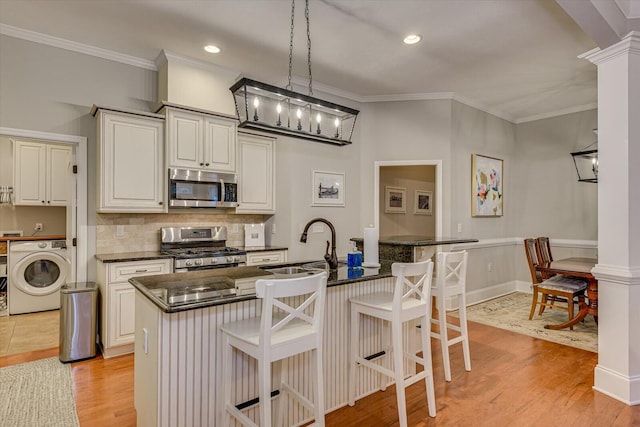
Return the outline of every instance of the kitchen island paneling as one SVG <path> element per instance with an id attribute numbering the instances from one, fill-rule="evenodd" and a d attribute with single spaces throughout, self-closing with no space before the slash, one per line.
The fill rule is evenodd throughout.
<path id="1" fill-rule="evenodd" d="M 222 403 L 219 397 L 222 366 L 220 350 L 222 346 L 222 334 L 218 328 L 224 323 L 260 315 L 262 302 L 256 298 L 171 313 L 165 312 L 136 286 L 135 401 L 139 426 L 180 426 L 184 425 L 203 426 L 219 425 Z M 327 412 L 348 404 L 347 386 L 349 305 L 349 297 L 393 288 L 394 280 L 390 276 L 368 280 L 346 281 L 327 288 L 327 310 L 324 329 L 324 385 Z M 256 362 L 241 353 L 236 353 L 234 364 L 234 402 L 249 402 L 257 397 Z M 283 361 L 281 369 L 283 380 L 307 394 L 311 375 L 308 355 L 302 354 Z M 379 338 L 379 324 L 361 318 L 362 337 L 361 350 L 364 354 L 374 354 L 384 350 Z M 364 370 L 360 376 L 357 389 L 360 396 L 379 390 L 378 374 Z M 310 414 L 293 400 L 288 400 L 285 425 L 294 425 L 310 418 Z M 415 348 L 416 336 L 413 325 L 407 325 L 405 331 L 409 348 Z M 248 410 L 250 418 L 257 411 L 256 407 Z"/>

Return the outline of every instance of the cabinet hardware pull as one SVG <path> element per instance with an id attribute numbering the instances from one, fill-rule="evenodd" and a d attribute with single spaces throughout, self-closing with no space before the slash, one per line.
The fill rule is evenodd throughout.
<path id="1" fill-rule="evenodd" d="M 209 166 L 211 164 L 207 163 L 206 162 L 205 166 Z"/>
<path id="2" fill-rule="evenodd" d="M 200 163 L 200 166 L 203 166 L 204 164 L 205 163 Z"/>
<path id="3" fill-rule="evenodd" d="M 139 269 L 134 272 L 138 273 L 146 272 L 149 270 L 147 269 Z"/>
<path id="4" fill-rule="evenodd" d="M 160 200 L 159 205 L 163 205 L 163 202 L 161 201 Z"/>

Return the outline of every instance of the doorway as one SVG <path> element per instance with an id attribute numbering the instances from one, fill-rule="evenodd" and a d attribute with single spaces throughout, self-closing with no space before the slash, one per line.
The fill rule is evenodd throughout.
<path id="1" fill-rule="evenodd" d="M 406 161 L 377 161 L 374 165 L 374 223 L 379 232 L 379 236 L 398 236 L 407 235 L 433 237 L 438 238 L 442 236 L 442 160 L 408 160 Z"/>
<path id="2" fill-rule="evenodd" d="M 87 138 L 78 136 L 0 127 L 0 137 L 36 140 L 44 143 L 67 144 L 72 145 L 72 165 L 77 165 L 77 173 L 70 173 L 70 197 L 67 204 L 65 217 L 68 254 L 72 267 L 69 278 L 69 282 L 85 282 L 87 278 L 88 246 L 87 235 Z"/>

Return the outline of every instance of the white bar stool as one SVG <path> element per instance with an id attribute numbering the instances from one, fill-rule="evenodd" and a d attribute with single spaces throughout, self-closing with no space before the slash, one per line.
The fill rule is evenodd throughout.
<path id="1" fill-rule="evenodd" d="M 431 336 L 440 340 L 446 382 L 451 380 L 451 373 L 449 351 L 450 346 L 462 342 L 465 370 L 470 371 L 471 367 L 468 334 L 465 296 L 466 288 L 466 276 L 468 256 L 467 250 L 458 252 L 438 252 L 437 257 L 437 278 L 432 290 L 432 295 L 436 300 L 436 305 L 438 312 L 438 319 L 431 319 L 432 324 L 440 325 L 439 333 L 431 332 Z M 445 302 L 447 298 L 458 296 L 458 305 L 460 326 L 447 322 Z M 461 334 L 454 338 L 448 338 L 448 328 L 457 331 Z"/>
<path id="2" fill-rule="evenodd" d="M 379 292 L 351 298 L 349 384 L 349 406 L 355 405 L 357 366 L 370 368 L 395 380 L 399 420 L 400 427 L 407 427 L 405 388 L 423 379 L 425 383 L 429 415 L 435 418 L 436 412 L 429 332 L 431 312 L 430 297 L 433 261 L 428 260 L 415 263 L 392 263 L 392 273 L 396 280 L 394 292 Z M 393 371 L 366 359 L 358 353 L 360 339 L 359 335 L 360 313 L 390 322 L 391 330 L 391 345 L 388 349 L 393 353 Z M 404 351 L 403 340 L 403 323 L 418 318 L 421 322 L 422 358 Z M 404 357 L 424 366 L 423 371 L 407 378 L 404 375 Z M 384 356 L 388 356 L 390 352 L 386 351 Z"/>
<path id="3" fill-rule="evenodd" d="M 263 299 L 261 316 L 224 324 L 220 327 L 223 333 L 223 385 L 224 407 L 222 426 L 228 426 L 233 416 L 244 425 L 251 426 L 258 425 L 236 407 L 231 401 L 233 347 L 258 360 L 259 392 L 258 390 L 260 426 L 271 426 L 271 362 L 275 362 L 300 353 L 311 351 L 310 358 L 314 370 L 311 381 L 314 397 L 313 403 L 296 390 L 283 383 L 279 384 L 280 396 L 280 403 L 277 415 L 279 424 L 283 418 L 285 391 L 295 397 L 315 415 L 315 425 L 324 426 L 323 352 L 322 343 L 326 293 L 327 273 L 324 272 L 310 276 L 287 279 L 261 279 L 256 281 L 256 296 Z M 286 304 L 281 299 L 305 295 L 306 299 L 296 298 L 288 299 Z M 293 306 L 288 303 L 292 301 L 296 301 Z"/>

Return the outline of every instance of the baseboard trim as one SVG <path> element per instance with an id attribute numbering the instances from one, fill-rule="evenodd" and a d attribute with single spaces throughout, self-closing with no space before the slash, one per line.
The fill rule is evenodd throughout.
<path id="1" fill-rule="evenodd" d="M 593 389 L 597 391 L 629 405 L 640 405 L 640 376 L 629 377 L 602 366 L 598 364 L 595 369 L 594 376 L 594 384 Z"/>
<path id="2" fill-rule="evenodd" d="M 527 282 L 512 281 L 494 285 L 489 287 L 472 291 L 466 293 L 466 302 L 467 306 L 474 305 L 521 290 L 522 286 L 521 283 L 525 283 Z M 445 304 L 447 311 L 458 310 L 457 298 L 453 297 L 452 298 L 448 298 Z"/>

